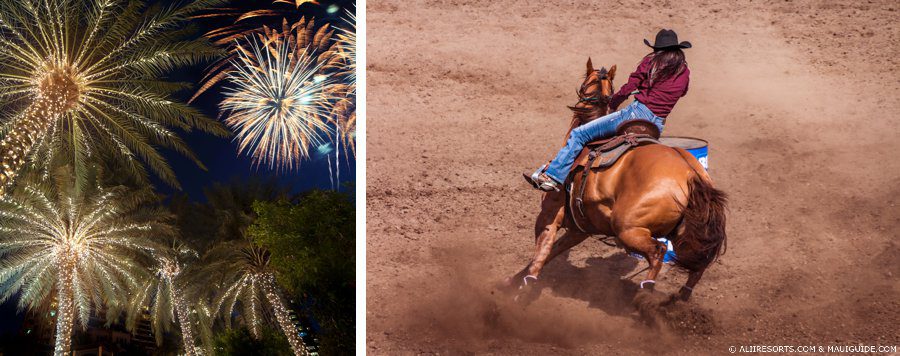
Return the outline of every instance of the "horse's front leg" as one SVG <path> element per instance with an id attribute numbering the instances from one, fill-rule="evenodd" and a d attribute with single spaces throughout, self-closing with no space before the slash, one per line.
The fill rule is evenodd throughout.
<path id="1" fill-rule="evenodd" d="M 550 256 L 556 237 L 559 228 L 564 218 L 565 192 L 550 192 L 545 194 L 541 206 L 541 210 L 535 223 L 535 251 L 532 259 L 530 263 L 518 273 L 507 279 L 506 284 L 511 287 L 527 285 L 530 280 L 536 280 L 538 275 Z"/>

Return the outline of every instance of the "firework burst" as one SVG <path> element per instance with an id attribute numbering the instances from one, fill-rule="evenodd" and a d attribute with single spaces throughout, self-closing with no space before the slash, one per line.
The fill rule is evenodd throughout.
<path id="1" fill-rule="evenodd" d="M 329 86 L 333 82 L 330 77 L 320 72 L 322 63 L 315 63 L 315 57 L 304 50 L 297 50 L 292 41 L 276 39 L 266 42 L 264 36 L 256 37 L 251 36 L 238 46 L 238 60 L 233 63 L 227 77 L 234 86 L 225 90 L 225 98 L 220 106 L 225 116 L 225 122 L 236 134 L 236 139 L 239 143 L 239 151 L 248 153 L 257 165 L 266 165 L 270 168 L 292 170 L 298 167 L 301 160 L 309 157 L 310 149 L 323 141 L 322 132 L 328 128 L 327 121 L 332 101 Z"/>
<path id="2" fill-rule="evenodd" d="M 0 146 L 0 190 L 6 189 L 23 167 L 32 166 L 47 171 L 56 157 L 75 164 L 77 174 L 83 174 L 88 158 L 94 156 L 116 159 L 143 181 L 147 181 L 144 163 L 169 185 L 178 186 L 174 173 L 155 146 L 170 148 L 201 164 L 171 128 L 189 130 L 194 128 L 224 136 L 229 132 L 191 107 L 170 98 L 173 92 L 186 88 L 187 84 L 164 81 L 159 78 L 174 67 L 193 64 L 216 57 L 222 52 L 206 41 L 184 41 L 189 31 L 179 27 L 190 12 L 220 1 L 197 1 L 183 7 L 147 7 L 142 1 L 88 0 L 47 1 L 11 0 L 0 2 L 0 112 L 7 113 Z"/>
<path id="3" fill-rule="evenodd" d="M 300 12 L 293 9 L 262 9 L 244 12 L 231 8 L 214 8 L 204 14 L 193 16 L 198 19 L 209 18 L 217 18 L 232 19 L 234 23 L 211 31 L 204 34 L 213 44 L 226 48 L 227 56 L 211 66 L 203 80 L 203 84 L 191 99 L 193 100 L 217 84 L 224 80 L 232 69 L 231 64 L 238 60 L 239 48 L 239 40 L 255 36 L 263 36 L 263 42 L 267 43 L 275 41 L 287 41 L 297 50 L 304 51 L 309 55 L 315 56 L 317 62 L 327 67 L 334 64 L 340 59 L 336 54 L 336 43 L 335 30 L 328 24 L 317 27 L 315 19 L 303 17 L 295 18 Z M 256 20 L 265 19 L 282 16 L 280 29 L 266 25 L 260 25 Z"/>
<path id="4" fill-rule="evenodd" d="M 151 234 L 168 233 L 168 226 L 158 220 L 160 210 L 142 206 L 151 195 L 130 193 L 115 189 L 88 187 L 77 191 L 69 174 L 56 176 L 53 184 L 19 186 L 12 195 L 0 198 L 0 281 L 3 302 L 19 292 L 19 309 L 37 309 L 56 301 L 56 326 L 55 355 L 68 355 L 73 327 L 77 320 L 85 328 L 92 310 L 107 308 L 107 320 L 114 320 L 127 301 L 129 292 L 144 276 L 145 270 L 139 262 L 149 251 L 146 247 Z"/>

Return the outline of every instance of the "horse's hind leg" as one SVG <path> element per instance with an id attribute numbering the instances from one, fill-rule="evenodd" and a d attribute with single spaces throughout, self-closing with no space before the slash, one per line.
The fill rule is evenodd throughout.
<path id="1" fill-rule="evenodd" d="M 649 271 L 645 280 L 641 282 L 641 288 L 644 289 L 648 288 L 652 290 L 655 285 L 655 280 L 663 264 L 663 259 L 666 247 L 658 241 L 652 238 L 650 230 L 642 227 L 625 228 L 618 233 L 618 237 L 624 245 L 642 255 L 650 264 Z"/>
<path id="2" fill-rule="evenodd" d="M 692 293 L 693 289 L 697 284 L 701 278 L 706 268 L 696 271 L 691 271 L 685 284 L 679 291 L 676 295 L 673 295 L 673 299 L 675 298 L 679 299 L 683 301 L 687 301 L 690 297 Z"/>

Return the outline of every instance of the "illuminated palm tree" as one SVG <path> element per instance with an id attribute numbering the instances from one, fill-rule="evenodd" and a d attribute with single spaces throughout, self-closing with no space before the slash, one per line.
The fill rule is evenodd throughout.
<path id="1" fill-rule="evenodd" d="M 107 320 L 115 320 L 126 305 L 129 293 L 147 274 L 141 262 L 147 256 L 150 237 L 171 234 L 171 228 L 163 219 L 167 213 L 151 203 L 156 197 L 149 191 L 128 191 L 121 187 L 102 189 L 87 179 L 86 184 L 76 186 L 69 170 L 57 170 L 48 182 L 41 184 L 19 184 L 11 194 L 0 198 L 0 287 L 3 302 L 18 293 L 18 308 L 36 309 L 56 301 L 56 313 L 55 355 L 68 355 L 73 328 L 77 320 L 85 328 L 92 311 L 107 309 Z"/>
<path id="2" fill-rule="evenodd" d="M 209 251 L 204 258 L 207 262 L 204 267 L 203 275 L 220 281 L 214 288 L 220 292 L 213 298 L 212 315 L 222 316 L 227 327 L 231 327 L 232 312 L 241 304 L 241 315 L 245 324 L 255 338 L 261 337 L 261 327 L 266 323 L 275 323 L 280 327 L 296 355 L 307 355 L 308 351 L 294 323 L 291 319 L 289 310 L 275 281 L 275 274 L 269 265 L 270 253 L 246 240 L 238 240 L 221 243 Z"/>
<path id="3" fill-rule="evenodd" d="M 142 314 L 143 308 L 149 307 L 151 322 L 157 344 L 161 346 L 163 333 L 170 331 L 170 325 L 177 322 L 180 328 L 184 348 L 187 355 L 191 356 L 200 354 L 195 342 L 194 331 L 192 327 L 190 306 L 187 302 L 183 280 L 183 273 L 190 262 L 194 262 L 200 258 L 195 251 L 177 240 L 172 239 L 167 245 L 159 247 L 151 253 L 152 259 L 151 269 L 154 276 L 145 281 L 142 288 L 134 295 L 128 309 L 126 325 L 130 330 L 134 330 L 138 319 Z"/>
<path id="4" fill-rule="evenodd" d="M 47 170 L 59 155 L 65 162 L 74 162 L 77 176 L 83 179 L 87 158 L 96 156 L 117 160 L 138 178 L 146 181 L 146 166 L 168 184 L 178 187 L 174 172 L 155 147 L 164 147 L 178 152 L 204 167 L 172 128 L 188 131 L 196 129 L 222 136 L 229 134 L 219 123 L 204 116 L 197 110 L 173 99 L 172 94 L 189 86 L 160 79 L 165 73 L 178 66 L 189 65 L 217 57 L 222 52 L 206 40 L 183 40 L 191 31 L 180 26 L 194 10 L 217 4 L 221 0 L 199 0 L 182 7 L 164 6 L 149 7 L 142 1 L 107 0 L 73 0 L 57 1 L 9 0 L 0 2 L 0 112 L 6 113 L 0 148 L 0 192 L 8 188 L 23 168 L 29 166 Z"/>

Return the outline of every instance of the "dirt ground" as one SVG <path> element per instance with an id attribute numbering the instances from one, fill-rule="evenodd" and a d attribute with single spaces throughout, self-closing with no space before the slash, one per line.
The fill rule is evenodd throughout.
<path id="1" fill-rule="evenodd" d="M 484 0 L 416 1 L 389 0 L 368 2 L 367 229 L 367 351 L 371 354 L 473 354 L 726 353 L 730 345 L 900 345 L 900 142 L 900 4 L 892 0 L 839 2 L 806 0 L 750 1 L 593 1 L 537 2 Z M 641 267 L 629 256 L 592 238 L 548 265 L 540 282 L 540 297 L 526 305 L 493 292 L 493 284 L 524 267 L 533 251 L 533 226 L 541 196 L 519 177 L 551 158 L 561 144 L 588 56 L 596 66 L 618 64 L 620 86 L 648 48 L 641 42 L 662 27 L 673 28 L 695 47 L 686 51 L 692 74 L 690 92 L 670 114 L 665 134 L 702 137 L 710 142 L 709 170 L 718 187 L 730 195 L 728 252 L 708 270 L 689 303 L 672 307 L 655 327 L 640 320 L 634 306 L 635 282 L 619 278 Z M 685 276 L 671 269 L 657 288 L 664 292 L 677 290 Z"/>

